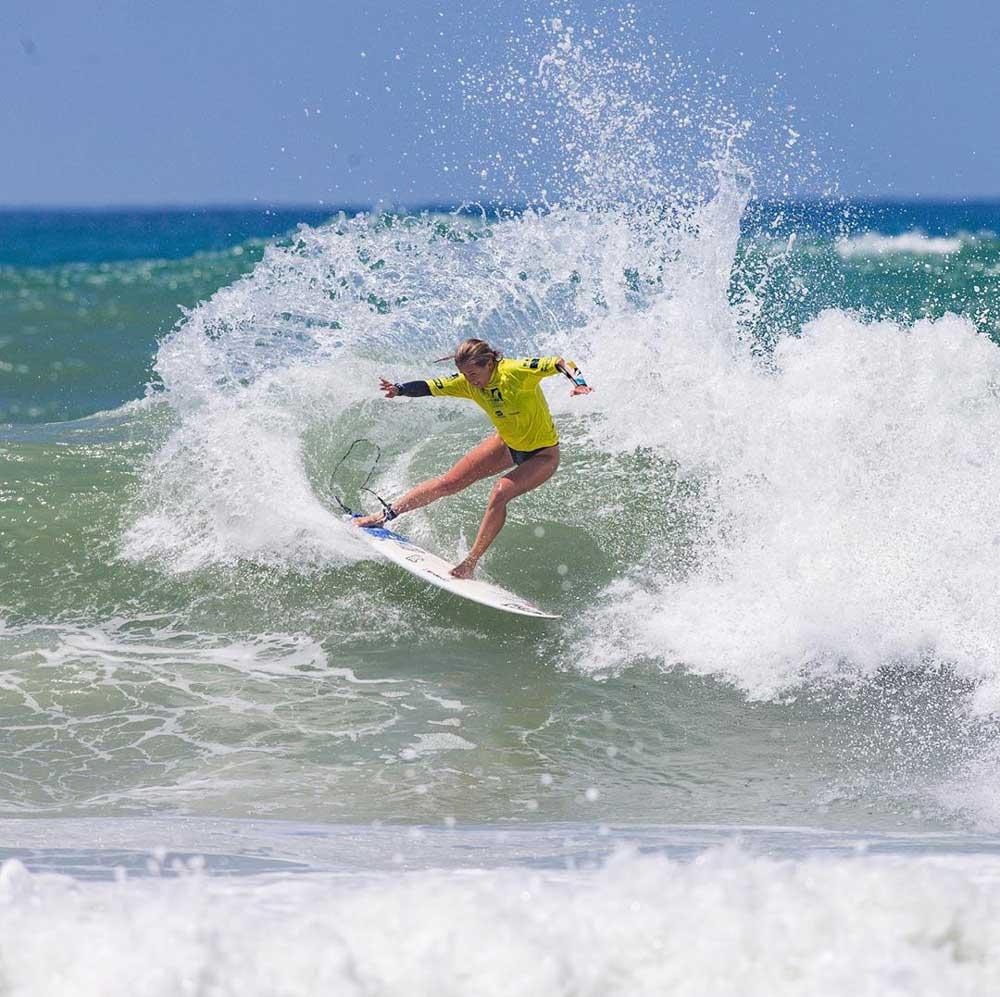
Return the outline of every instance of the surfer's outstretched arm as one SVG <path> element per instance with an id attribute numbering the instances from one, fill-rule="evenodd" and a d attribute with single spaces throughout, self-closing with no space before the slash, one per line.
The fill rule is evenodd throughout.
<path id="1" fill-rule="evenodd" d="M 424 397 L 432 394 L 429 384 L 426 380 L 422 380 L 399 383 L 390 382 L 384 378 L 380 378 L 380 389 L 388 399 L 401 396 L 408 397 Z"/>
<path id="2" fill-rule="evenodd" d="M 386 398 L 405 397 L 420 397 L 433 396 L 440 397 L 471 398 L 468 381 L 462 373 L 455 373 L 450 376 L 399 383 L 388 382 L 385 378 L 380 378 L 380 388 Z"/>

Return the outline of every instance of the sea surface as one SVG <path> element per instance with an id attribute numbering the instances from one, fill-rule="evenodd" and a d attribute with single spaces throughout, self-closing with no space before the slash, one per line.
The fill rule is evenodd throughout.
<path id="1" fill-rule="evenodd" d="M 223 210 L 0 214 L 0 409 L 0 696 L 5 744 L 0 767 L 0 977 L 10 993 L 82 993 L 560 993 L 727 992 L 749 978 L 742 992 L 981 992 L 998 971 L 1000 814 L 996 784 L 1000 658 L 1000 351 L 997 347 L 1000 205 L 762 204 L 721 189 L 700 225 L 650 259 L 606 258 L 626 237 L 572 208 L 477 217 L 458 212 L 269 215 Z M 459 337 L 481 334 L 513 354 L 572 354 L 596 389 L 582 400 L 547 382 L 565 453 L 556 479 L 517 502 L 483 572 L 563 616 L 556 624 L 507 617 L 451 598 L 374 559 L 339 519 L 334 490 L 356 503 L 376 450 L 362 444 L 331 482 L 333 466 L 358 437 L 382 448 L 372 484 L 387 496 L 446 468 L 487 431 L 471 405 L 380 398 L 376 379 L 426 376 Z M 406 518 L 406 532 L 457 559 L 475 534 L 487 484 Z"/>
<path id="2" fill-rule="evenodd" d="M 903 203 L 757 196 L 769 162 L 728 149 L 689 190 L 671 174 L 658 188 L 592 154 L 593 177 L 564 200 L 403 210 L 218 208 L 0 212 L 0 995 L 515 994 L 988 994 L 1000 983 L 1000 203 Z M 448 369 L 432 363 L 469 335 L 487 338 L 511 356 L 559 353 L 577 360 L 596 391 L 578 399 L 558 380 L 544 382 L 564 450 L 557 477 L 515 503 L 481 573 L 563 616 L 556 623 L 511 617 L 456 600 L 378 560 L 342 520 L 333 495 L 371 509 L 364 482 L 387 497 L 446 469 L 488 432 L 478 408 L 450 400 L 383 400 L 376 385 Z M 476 532 L 488 482 L 400 520 L 400 529 L 446 557 L 460 559 Z"/>

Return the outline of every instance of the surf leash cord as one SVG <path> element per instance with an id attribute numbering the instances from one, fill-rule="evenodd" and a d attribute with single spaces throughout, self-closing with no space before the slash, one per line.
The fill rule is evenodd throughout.
<path id="1" fill-rule="evenodd" d="M 363 491 L 375 497 L 384 509 L 384 523 L 396 518 L 398 514 L 393 508 L 391 504 L 386 501 L 375 491 L 367 487 L 381 458 L 381 450 L 379 446 L 371 441 L 364 438 L 359 438 L 352 442 L 347 450 L 334 467 L 330 474 L 329 483 L 329 491 L 341 509 L 348 515 L 354 516 L 358 515 L 345 504 L 335 490 L 335 480 L 338 471 L 358 444 L 364 443 L 374 448 L 375 452 L 375 458 L 368 473 L 358 491 Z"/>

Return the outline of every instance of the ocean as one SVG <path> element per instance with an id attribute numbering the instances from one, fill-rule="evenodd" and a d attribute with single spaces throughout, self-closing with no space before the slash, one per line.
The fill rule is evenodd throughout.
<path id="1" fill-rule="evenodd" d="M 999 970 L 997 750 L 1000 352 L 997 345 L 1000 205 L 750 203 L 723 188 L 690 226 L 632 244 L 627 224 L 568 209 L 498 213 L 43 212 L 2 214 L 0 694 L 6 743 L 0 772 L 0 976 L 7 993 L 313 993 L 982 992 Z M 375 451 L 329 480 L 334 464 L 357 437 L 382 448 L 373 483 L 388 495 L 446 468 L 487 431 L 476 409 L 456 402 L 381 399 L 376 377 L 419 378 L 460 338 L 478 333 L 515 354 L 572 354 L 596 389 L 582 400 L 547 382 L 565 453 L 556 479 L 516 502 L 483 573 L 564 616 L 557 624 L 513 618 L 455 600 L 372 558 L 339 519 L 332 491 L 357 492 Z M 485 483 L 400 521 L 420 542 L 457 559 L 473 538 L 488 487 Z"/>
<path id="2" fill-rule="evenodd" d="M 573 192 L 519 203 L 401 208 L 2 210 L 0 231 L 0 994 L 146 995 L 479 994 L 976 994 L 1000 986 L 1000 560 L 1000 204 L 797 199 L 769 190 L 767 155 L 734 151 L 731 132 L 689 183 L 679 164 L 655 174 L 661 132 L 643 126 L 611 129 L 583 157 L 572 128 Z M 563 617 L 553 623 L 509 616 L 457 600 L 376 559 L 340 517 L 334 495 L 371 509 L 364 481 L 388 497 L 446 469 L 488 432 L 478 408 L 454 400 L 381 398 L 377 381 L 424 378 L 468 336 L 486 338 L 510 356 L 566 355 L 579 362 L 595 393 L 570 399 L 566 382 L 544 382 L 563 445 L 558 475 L 515 503 L 480 572 Z M 488 482 L 400 519 L 399 528 L 447 558 L 461 559 L 477 531 Z M 585 72 L 571 59 L 549 97 L 590 124 L 621 104 L 573 101 L 622 65 Z"/>

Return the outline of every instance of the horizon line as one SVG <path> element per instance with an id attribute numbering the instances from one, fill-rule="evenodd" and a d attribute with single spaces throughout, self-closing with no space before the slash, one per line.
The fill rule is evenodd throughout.
<path id="1" fill-rule="evenodd" d="M 358 214 L 384 211 L 397 212 L 426 212 L 521 211 L 530 206 L 529 202 L 512 203 L 462 200 L 457 202 L 434 201 L 393 204 L 388 202 L 348 203 L 297 201 L 206 201 L 179 202 L 89 203 L 18 204 L 0 204 L 0 214 L 39 213 L 205 212 L 216 211 L 290 212 L 299 211 Z M 750 204 L 778 204 L 824 206 L 853 205 L 914 205 L 953 206 L 1000 205 L 1000 193 L 992 195 L 958 196 L 933 195 L 853 195 L 750 198 Z"/>

